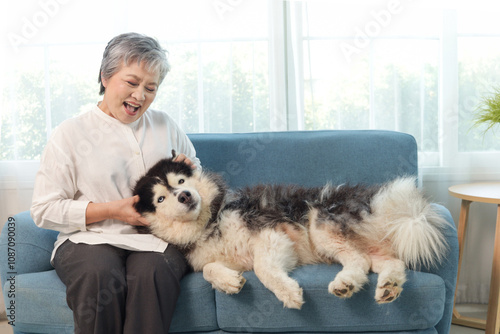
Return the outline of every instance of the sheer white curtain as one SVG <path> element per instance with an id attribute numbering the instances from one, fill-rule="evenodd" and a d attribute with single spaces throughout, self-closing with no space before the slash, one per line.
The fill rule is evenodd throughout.
<path id="1" fill-rule="evenodd" d="M 362 0 L 358 1 L 305 1 L 288 3 L 289 18 L 302 24 L 292 24 L 289 41 L 295 51 L 288 59 L 294 65 L 287 68 L 295 73 L 288 76 L 295 78 L 295 89 L 292 93 L 295 116 L 299 129 L 386 129 L 410 133 L 416 138 L 419 149 L 419 173 L 423 188 L 434 200 L 447 206 L 457 222 L 460 201 L 449 196 L 447 190 L 453 184 L 500 179 L 500 126 L 494 131 L 483 134 L 485 127 L 472 128 L 474 111 L 481 98 L 500 86 L 500 25 L 496 24 L 500 6 L 494 1 L 471 2 Z M 473 204 L 471 211 L 457 302 L 487 302 L 491 269 L 496 206 Z"/>
<path id="2" fill-rule="evenodd" d="M 164 82 L 152 107 L 163 110 L 173 116 L 186 132 L 240 132 L 286 130 L 285 109 L 274 107 L 277 102 L 271 94 L 273 54 L 270 49 L 283 34 L 270 18 L 275 7 L 267 1 L 207 1 L 201 0 L 173 1 L 145 0 L 138 4 L 132 1 L 100 1 L 34 0 L 10 5 L 3 10 L 9 13 L 2 22 L 2 34 L 0 58 L 0 116 L 0 218 L 3 223 L 8 216 L 29 208 L 32 186 L 40 155 L 51 132 L 61 121 L 85 111 L 99 100 L 97 81 L 102 53 L 108 41 L 120 33 L 135 31 L 156 37 L 169 53 L 172 70 Z"/>
<path id="3" fill-rule="evenodd" d="M 1 24 L 4 33 L 0 43 L 0 218 L 3 223 L 9 216 L 29 208 L 33 181 L 40 154 L 52 129 L 65 119 L 82 112 L 99 100 L 97 80 L 102 52 L 107 42 L 119 33 L 135 31 L 156 37 L 169 52 L 172 69 L 163 84 L 153 107 L 170 113 L 187 132 L 240 132 L 286 130 L 343 129 L 386 129 L 406 132 L 415 136 L 419 147 L 420 178 L 426 192 L 438 202 L 446 204 L 457 221 L 459 202 L 448 195 L 447 188 L 453 184 L 479 180 L 500 180 L 500 142 L 498 133 L 482 134 L 483 128 L 471 128 L 474 108 L 480 98 L 500 84 L 500 27 L 497 22 L 498 6 L 494 0 L 469 2 L 384 0 L 279 1 L 275 0 L 147 0 L 140 2 L 126 1 L 27 0 L 9 4 Z M 471 249 L 466 252 L 459 301 L 487 302 L 494 209 L 478 206 L 480 212 L 471 212 L 470 235 L 467 241 Z"/>

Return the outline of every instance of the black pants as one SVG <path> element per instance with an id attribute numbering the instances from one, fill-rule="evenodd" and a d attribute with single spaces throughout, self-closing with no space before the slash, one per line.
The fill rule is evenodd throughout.
<path id="1" fill-rule="evenodd" d="M 168 333 L 175 305 L 180 291 L 180 280 L 187 270 L 186 260 L 176 248 L 168 246 L 165 253 L 149 252 L 133 252 L 106 245 L 98 245 L 76 244 L 68 240 L 57 251 L 53 261 L 58 275 L 67 288 L 67 303 L 74 313 L 75 333 L 81 334 L 100 333 L 106 334 Z"/>

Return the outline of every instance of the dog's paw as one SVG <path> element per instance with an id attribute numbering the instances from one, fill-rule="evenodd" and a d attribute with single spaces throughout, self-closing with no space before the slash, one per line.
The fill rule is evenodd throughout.
<path id="1" fill-rule="evenodd" d="M 288 308 L 297 309 L 301 309 L 302 305 L 304 304 L 303 295 L 303 290 L 297 283 L 297 287 L 295 287 L 286 291 L 282 294 L 281 298 L 279 298 L 283 303 L 284 307 Z"/>
<path id="2" fill-rule="evenodd" d="M 274 287 L 272 289 L 279 300 L 283 302 L 284 307 L 289 308 L 296 309 L 300 309 L 304 303 L 303 296 L 303 291 L 296 281 L 290 279 L 285 286 L 285 285 Z"/>
<path id="3" fill-rule="evenodd" d="M 303 296 L 303 291 L 297 281 L 289 277 L 286 272 L 278 270 L 269 271 L 267 266 L 263 271 L 261 267 L 257 267 L 256 274 L 262 283 L 271 291 L 275 294 L 276 298 L 282 302 L 285 308 L 300 309 L 304 303 Z"/>
<path id="4" fill-rule="evenodd" d="M 212 281 L 213 288 L 218 290 L 227 294 L 236 294 L 240 292 L 247 280 L 243 277 L 241 272 L 234 271 L 230 273 L 226 273 L 223 277 L 218 278 L 216 281 Z"/>
<path id="5" fill-rule="evenodd" d="M 333 281 L 329 285 L 328 289 L 329 293 L 333 294 L 338 297 L 343 298 L 349 298 L 355 293 L 359 291 L 368 280 L 367 276 L 364 272 L 358 271 L 348 271 L 344 270 L 339 272 Z"/>
<path id="6" fill-rule="evenodd" d="M 242 275 L 242 273 L 229 268 L 224 265 L 223 263 L 208 263 L 203 269 L 203 276 L 207 281 L 211 283 L 213 288 L 219 291 L 224 292 L 228 294 L 234 294 L 239 292 L 247 281 Z"/>
<path id="7" fill-rule="evenodd" d="M 353 294 L 355 291 L 355 286 L 351 283 L 346 282 L 339 280 L 336 279 L 329 284 L 329 288 L 328 289 L 329 293 L 333 294 L 338 297 L 343 298 L 350 298 Z"/>
<path id="8" fill-rule="evenodd" d="M 393 301 L 397 298 L 398 298 L 402 290 L 401 285 L 394 281 L 389 280 L 391 281 L 387 281 L 380 286 L 377 286 L 375 297 L 376 302 L 380 304 L 388 303 Z"/>

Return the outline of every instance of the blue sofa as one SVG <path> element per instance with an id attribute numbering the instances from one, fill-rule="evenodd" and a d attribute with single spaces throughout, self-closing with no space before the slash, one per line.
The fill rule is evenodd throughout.
<path id="1" fill-rule="evenodd" d="M 454 223 L 448 210 L 434 203 L 449 222 L 449 227 L 445 232 L 449 246 L 449 252 L 439 267 L 420 271 L 408 270 L 408 280 L 399 299 L 389 304 L 379 305 L 374 302 L 376 275 L 370 273 L 370 281 L 360 293 L 345 301 L 327 293 L 329 283 L 340 269 L 340 265 L 310 265 L 296 269 L 291 274 L 304 289 L 305 304 L 301 310 L 284 309 L 281 303 L 259 281 L 253 272 L 244 273 L 247 283 L 238 295 L 226 295 L 213 290 L 200 273 L 190 273 L 181 281 L 182 289 L 171 328 L 171 333 L 230 333 L 250 332 L 271 333 L 449 333 L 458 265 L 458 243 Z M 336 183 L 380 183 L 401 175 L 417 175 L 417 144 L 412 136 L 394 131 L 327 131 L 232 134 L 195 134 L 189 135 L 205 168 L 222 173 L 232 188 L 257 183 L 292 183 L 315 187 L 329 181 Z M 10 218 L 4 227 L 0 239 L 0 272 L 8 318 L 15 324 L 15 333 L 73 333 L 72 311 L 66 306 L 65 289 L 49 262 L 57 232 L 36 227 L 27 211 Z"/>

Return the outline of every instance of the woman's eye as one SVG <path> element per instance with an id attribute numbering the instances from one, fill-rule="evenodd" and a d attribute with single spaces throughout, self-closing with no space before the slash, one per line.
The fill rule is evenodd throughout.
<path id="1" fill-rule="evenodd" d="M 155 92 L 155 89 L 153 88 L 146 88 L 147 91 L 151 93 Z"/>
<path id="2" fill-rule="evenodd" d="M 127 83 L 130 87 L 134 88 L 138 87 L 139 84 L 138 84 L 134 82 L 127 81 Z"/>
<path id="3" fill-rule="evenodd" d="M 158 203 L 162 203 L 165 199 L 165 197 L 164 196 L 160 196 L 157 200 Z"/>
<path id="4" fill-rule="evenodd" d="M 178 183 L 178 184 L 182 184 L 186 181 L 184 179 L 180 179 Z"/>

